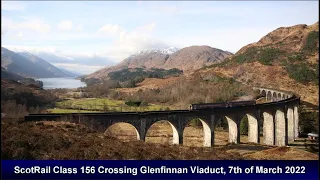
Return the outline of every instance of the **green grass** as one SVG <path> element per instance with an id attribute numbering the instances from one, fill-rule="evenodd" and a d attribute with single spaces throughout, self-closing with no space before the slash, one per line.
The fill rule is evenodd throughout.
<path id="1" fill-rule="evenodd" d="M 123 101 L 113 100 L 108 99 L 104 98 L 90 98 L 90 99 L 85 98 L 83 99 L 78 99 L 68 100 L 56 103 L 56 106 L 70 105 L 77 106 L 82 106 L 80 107 L 89 106 L 103 106 L 105 104 L 109 106 L 118 106 L 125 103 Z"/>
<path id="2" fill-rule="evenodd" d="M 151 111 L 155 111 L 164 110 L 168 107 L 165 106 L 150 104 L 148 106 L 144 106 L 136 107 L 126 105 L 125 101 L 106 99 L 108 98 L 85 98 L 83 99 L 77 99 L 69 100 L 58 102 L 56 103 L 56 107 L 60 109 L 69 109 L 67 110 L 73 109 L 77 110 L 79 109 L 93 111 L 93 110 L 100 111 L 121 112 Z"/>
<path id="3" fill-rule="evenodd" d="M 49 113 L 91 113 L 98 112 L 98 111 L 82 110 L 66 109 L 61 109 L 57 108 L 55 109 L 46 109 L 51 112 Z"/>

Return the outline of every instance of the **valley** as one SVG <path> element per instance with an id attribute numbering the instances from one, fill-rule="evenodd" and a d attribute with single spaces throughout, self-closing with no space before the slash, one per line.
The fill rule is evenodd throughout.
<path id="1" fill-rule="evenodd" d="M 190 110 L 190 104 L 253 101 L 257 104 L 267 103 L 266 97 L 252 87 L 263 87 L 292 92 L 298 95 L 303 103 L 299 108 L 295 115 L 299 115 L 299 134 L 318 133 L 319 117 L 319 74 L 318 67 L 319 43 L 318 39 L 319 23 L 310 25 L 299 25 L 278 28 L 261 38 L 258 42 L 246 45 L 234 54 L 223 50 L 205 45 L 178 48 L 172 47 L 160 49 L 141 50 L 129 56 L 115 65 L 102 68 L 90 74 L 81 75 L 73 71 L 57 67 L 47 62 L 45 58 L 58 61 L 64 58 L 74 62 L 73 58 L 55 56 L 48 54 L 21 52 L 15 52 L 2 47 L 1 92 L 2 130 L 2 157 L 6 159 L 236 159 L 276 159 L 280 160 L 299 159 L 318 159 L 318 142 L 309 140 L 305 137 L 294 137 L 298 139 L 287 146 L 278 147 L 264 143 L 263 123 L 257 124 L 257 131 L 260 143 L 249 142 L 250 118 L 244 115 L 239 121 L 239 143 L 232 135 L 232 117 L 218 119 L 214 128 L 214 147 L 204 147 L 205 126 L 196 118 L 190 120 L 189 124 L 182 130 L 183 142 L 179 145 L 173 144 L 174 132 L 168 121 L 159 121 L 151 126 L 146 133 L 145 142 L 137 141 L 137 135 L 132 125 L 124 123 L 116 123 L 101 133 L 80 124 L 61 121 L 51 121 L 27 122 L 22 119 L 29 114 L 48 113 L 80 113 L 147 112 L 168 112 L 172 110 Z M 75 78 L 85 86 L 77 85 L 73 88 L 46 87 L 45 81 L 34 80 L 41 78 Z M 72 85 L 66 81 L 59 84 L 63 85 Z M 88 59 L 99 59 L 99 57 L 89 57 Z M 275 117 L 285 117 L 284 113 Z M 276 103 L 285 99 L 276 99 Z"/>
<path id="2" fill-rule="evenodd" d="M 123 112 L 152 111 L 156 111 L 168 109 L 169 107 L 159 105 L 151 104 L 146 104 L 138 106 L 131 106 L 126 104 L 126 101 L 117 100 L 113 100 L 105 98 L 82 98 L 80 99 L 74 99 L 66 100 L 58 102 L 55 104 L 56 110 L 75 110 L 76 113 L 78 109 L 79 110 L 83 110 L 93 112 Z M 47 110 L 50 111 L 52 110 Z"/>

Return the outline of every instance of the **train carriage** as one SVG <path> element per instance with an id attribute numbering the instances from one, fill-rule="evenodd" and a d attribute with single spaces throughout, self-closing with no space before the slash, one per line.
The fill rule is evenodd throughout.
<path id="1" fill-rule="evenodd" d="M 255 99 L 250 101 L 235 101 L 231 102 L 215 103 L 204 103 L 196 104 L 192 104 L 189 106 L 190 110 L 208 109 L 219 108 L 234 107 L 238 106 L 255 105 L 256 103 Z"/>
<path id="2" fill-rule="evenodd" d="M 256 103 L 256 101 L 255 100 L 252 100 L 248 101 L 236 101 L 228 102 L 228 107 L 242 106 L 251 105 L 255 105 Z"/>
<path id="3" fill-rule="evenodd" d="M 228 107 L 228 105 L 225 101 L 224 103 L 207 103 L 195 104 L 191 104 L 190 106 L 190 110 L 206 109 L 217 108 L 223 108 Z"/>

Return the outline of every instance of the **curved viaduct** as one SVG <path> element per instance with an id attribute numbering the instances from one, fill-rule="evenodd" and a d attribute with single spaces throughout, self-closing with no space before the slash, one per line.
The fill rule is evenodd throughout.
<path id="1" fill-rule="evenodd" d="M 252 105 L 241 106 L 222 108 L 217 108 L 198 110 L 183 110 L 161 111 L 137 112 L 92 113 L 81 113 L 59 114 L 31 114 L 25 117 L 25 121 L 52 120 L 58 121 L 60 120 L 83 124 L 99 132 L 104 132 L 112 125 L 116 123 L 128 123 L 135 127 L 138 140 L 144 141 L 146 136 L 147 130 L 155 123 L 161 120 L 165 120 L 169 122 L 172 128 L 173 134 L 173 144 L 183 144 L 183 131 L 191 119 L 199 118 L 203 126 L 204 147 L 210 147 L 214 145 L 215 128 L 217 120 L 223 118 L 227 120 L 229 132 L 229 143 L 240 143 L 240 122 L 244 116 L 248 116 L 248 142 L 261 143 L 269 145 L 286 146 L 290 142 L 294 141 L 295 137 L 298 137 L 298 124 L 299 120 L 298 109 L 300 98 L 292 93 L 265 88 L 254 88 L 262 94 L 266 95 L 267 103 Z M 264 142 L 260 142 L 260 132 L 263 131 Z"/>

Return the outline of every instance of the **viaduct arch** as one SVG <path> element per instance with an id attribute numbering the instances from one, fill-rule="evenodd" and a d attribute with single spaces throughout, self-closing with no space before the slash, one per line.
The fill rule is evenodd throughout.
<path id="1" fill-rule="evenodd" d="M 136 130 L 138 140 L 145 141 L 147 130 L 155 123 L 162 120 L 168 121 L 172 128 L 173 132 L 173 144 L 183 144 L 183 132 L 190 120 L 195 119 L 199 119 L 203 127 L 203 136 L 204 140 L 203 147 L 209 147 L 214 146 L 214 139 L 215 133 L 214 129 L 218 118 L 225 117 L 227 120 L 229 128 L 229 135 L 228 142 L 237 144 L 240 143 L 240 124 L 242 117 L 248 116 L 248 141 L 254 143 L 260 143 L 260 126 L 262 128 L 264 139 L 263 144 L 281 146 L 286 146 L 291 141 L 298 137 L 298 126 L 299 122 L 298 109 L 300 98 L 296 95 L 292 93 L 273 89 L 256 87 L 259 92 L 266 97 L 267 103 L 252 105 L 213 108 L 209 109 L 191 110 L 152 111 L 146 112 L 123 112 L 101 113 L 94 113 L 44 114 L 30 114 L 24 117 L 26 121 L 52 120 L 57 121 L 62 120 L 75 123 L 83 124 L 99 132 L 103 132 L 113 124 L 121 122 L 131 124 Z"/>

